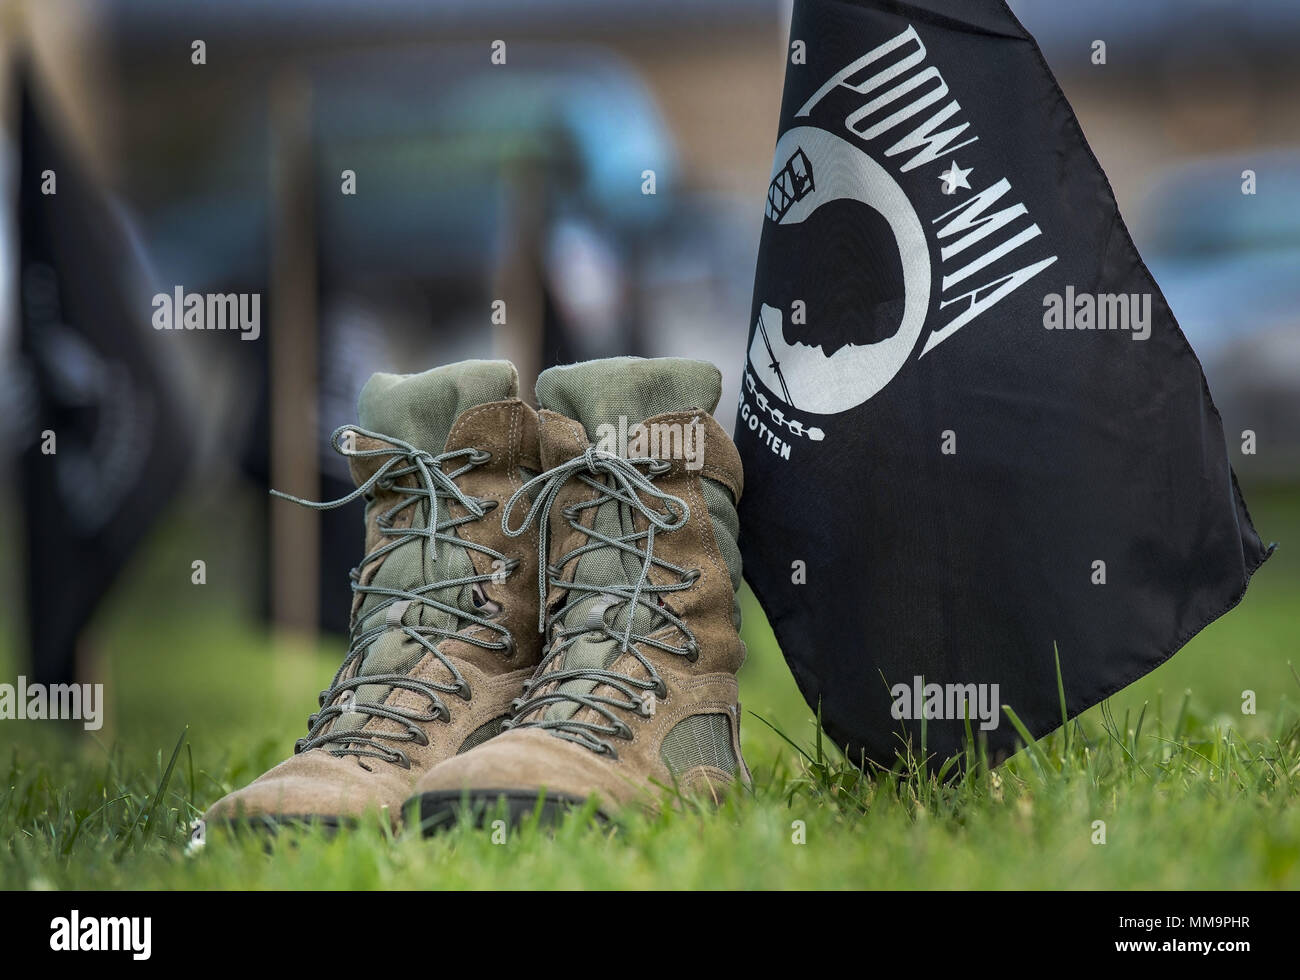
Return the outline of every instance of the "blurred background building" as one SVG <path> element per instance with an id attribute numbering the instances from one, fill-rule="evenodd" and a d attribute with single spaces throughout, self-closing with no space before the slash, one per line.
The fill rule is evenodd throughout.
<path id="1" fill-rule="evenodd" d="M 448 0 L 226 0 L 218 5 L 160 0 L 0 2 L 0 88 L 5 92 L 0 172 L 10 202 L 0 225 L 0 419 L 6 463 L 6 612 L 13 648 L 37 651 L 37 676 L 62 679 L 94 660 L 84 624 L 139 550 L 182 535 L 237 596 L 236 608 L 302 635 L 347 629 L 348 569 L 359 555 L 358 511 L 318 514 L 269 502 L 267 486 L 322 500 L 344 492 L 348 473 L 327 446 L 333 428 L 354 418 L 356 394 L 372 371 L 414 371 L 464 357 L 510 356 L 520 367 L 526 392 L 544 365 L 617 353 L 684 354 L 717 362 L 727 380 L 719 420 L 730 427 L 748 326 L 751 287 L 784 73 L 790 7 L 782 0 Z M 1232 454 L 1243 480 L 1300 481 L 1300 6 L 1291 0 L 1012 1 L 1012 7 L 1040 41 L 1113 185 L 1137 242 L 1203 362 L 1232 444 L 1246 428 L 1256 433 L 1258 454 Z M 150 296 L 174 290 L 260 295 L 263 333 L 253 344 L 225 332 L 172 334 L 150 329 Z M 57 155 L 60 203 L 84 196 L 87 227 L 68 226 L 32 188 Z M 42 434 L 57 411 L 61 476 L 39 478 Z M 32 557 L 34 530 L 68 537 L 55 562 Z M 87 497 L 117 501 L 92 521 Z M 1259 193 L 1242 198 L 1244 172 L 1253 172 Z M 173 587 L 192 587 L 187 567 Z"/>

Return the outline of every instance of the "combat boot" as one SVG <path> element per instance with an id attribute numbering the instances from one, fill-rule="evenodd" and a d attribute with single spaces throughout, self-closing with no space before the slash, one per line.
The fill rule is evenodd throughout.
<path id="1" fill-rule="evenodd" d="M 468 361 L 413 375 L 375 374 L 362 390 L 358 407 L 359 424 L 335 431 L 334 448 L 348 457 L 356 489 L 341 500 L 318 503 L 288 498 L 315 509 L 341 506 L 359 497 L 365 498 L 365 556 L 354 571 L 350 648 L 291 757 L 251 783 L 214 803 L 204 822 L 270 825 L 307 820 L 336 826 L 369 811 L 384 812 L 395 824 L 417 778 L 425 771 L 496 736 L 539 661 L 536 534 L 504 535 L 499 511 L 539 469 L 537 413 L 518 398 L 515 368 L 505 361 Z"/>
<path id="2" fill-rule="evenodd" d="M 737 671 L 744 659 L 736 597 L 741 575 L 736 508 L 742 489 L 742 465 L 733 442 L 710 414 L 720 398 L 720 376 L 714 366 L 690 360 L 618 358 L 548 369 L 537 380 L 542 473 L 515 492 L 500 517 L 506 534 L 520 539 L 539 532 L 538 596 L 544 597 L 539 624 L 546 638 L 542 659 L 499 738 L 430 769 L 417 783 L 413 804 L 426 831 L 454 821 L 465 804 L 484 814 L 504 801 L 513 818 L 541 808 L 552 813 L 596 796 L 598 812 L 608 815 L 631 803 L 657 807 L 665 794 L 716 800 L 737 780 L 750 779 L 740 750 Z"/>

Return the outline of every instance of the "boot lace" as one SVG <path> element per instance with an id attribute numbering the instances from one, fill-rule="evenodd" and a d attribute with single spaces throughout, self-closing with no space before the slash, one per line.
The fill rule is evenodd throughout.
<path id="1" fill-rule="evenodd" d="M 511 496 L 502 512 L 503 533 L 516 538 L 538 524 L 539 590 L 540 599 L 539 632 L 551 635 L 537 669 L 524 688 L 524 696 L 512 702 L 513 714 L 502 728 L 540 728 L 603 755 L 618 756 L 609 738 L 632 739 L 632 731 L 616 712 L 632 710 L 648 715 L 654 711 L 647 696 L 666 697 L 667 689 L 655 666 L 639 646 L 643 645 L 695 662 L 699 657 L 699 646 L 691 628 L 662 602 L 660 596 L 690 588 L 699 577 L 699 569 L 684 569 L 653 554 L 656 535 L 682 529 L 690 518 L 688 503 L 654 485 L 653 478 L 666 472 L 672 464 L 652 457 L 626 458 L 588 446 L 584 453 L 528 481 Z M 634 556 L 641 570 L 632 584 L 595 583 L 562 579 L 566 565 L 603 548 Z M 618 641 L 618 648 L 644 667 L 648 679 L 605 668 L 565 666 L 564 655 L 581 635 L 598 634 Z M 589 540 L 548 565 L 550 513 L 560 492 L 573 479 L 598 491 L 595 498 L 565 507 L 561 513 L 571 527 Z M 645 519 L 646 529 L 615 537 L 581 524 L 583 513 L 612 501 Z M 567 612 L 594 595 L 598 597 L 578 626 L 562 625 Z M 533 501 L 519 528 L 510 527 L 512 512 L 526 495 Z M 547 707 L 567 702 L 577 706 L 570 718 L 544 717 Z M 676 583 L 653 584 L 648 577 L 653 566 L 680 577 Z M 662 632 L 669 623 L 685 638 L 680 647 L 650 634 Z M 547 611 L 548 587 L 566 589 L 562 605 Z M 559 689 L 567 681 L 594 681 L 592 693 Z M 640 607 L 650 612 L 650 626 L 638 632 L 634 616 Z M 581 708 L 591 708 L 603 721 L 578 720 Z M 613 695 L 596 694 L 602 687 L 613 690 Z M 621 610 L 626 624 L 616 626 Z"/>
<path id="2" fill-rule="evenodd" d="M 390 610 L 378 623 L 362 630 L 360 616 L 354 621 L 348 652 L 329 686 L 317 699 L 321 710 L 308 717 L 308 735 L 295 743 L 295 753 L 326 747 L 335 756 L 375 757 L 407 769 L 411 763 L 401 743 L 429 744 L 421 725 L 451 716 L 443 695 L 456 695 L 468 702 L 471 689 L 454 663 L 435 644 L 451 636 L 484 649 L 511 652 L 515 644 L 506 626 L 437 599 L 431 594 L 444 589 L 501 580 L 518 566 L 517 560 L 451 533 L 457 527 L 482 519 L 498 502 L 469 496 L 454 481 L 491 458 L 492 454 L 469 447 L 434 456 L 403 441 L 349 424 L 336 429 L 330 441 L 335 451 L 348 458 L 384 458 L 373 474 L 349 494 L 333 501 L 314 502 L 273 490 L 273 495 L 316 510 L 335 509 L 363 496 L 371 500 L 372 489 L 391 490 L 401 478 L 416 475 L 418 486 L 396 488 L 404 496 L 375 520 L 380 534 L 392 539 L 365 555 L 349 575 L 354 594 L 386 597 L 367 611 L 364 619 L 373 622 L 380 611 Z M 494 559 L 494 573 L 433 580 L 410 590 L 361 584 L 365 569 L 409 541 L 425 538 L 430 562 L 435 563 L 438 541 L 477 551 Z M 372 642 L 392 628 L 429 651 L 449 671 L 450 683 L 416 678 L 403 673 L 348 674 Z M 499 636 L 495 641 L 437 626 L 403 624 L 403 615 L 412 604 L 421 604 L 475 624 Z M 423 712 L 355 699 L 358 688 L 370 685 L 407 689 L 424 695 L 430 703 Z M 364 725 L 333 730 L 333 721 L 348 713 L 393 720 L 405 728 L 399 733 L 368 731 Z M 392 527 L 393 519 L 405 509 L 424 503 L 430 516 L 426 526 Z M 436 520 L 438 500 L 455 500 L 469 513 L 460 517 Z M 391 447 L 358 451 L 345 437 L 348 433 L 386 441 Z"/>

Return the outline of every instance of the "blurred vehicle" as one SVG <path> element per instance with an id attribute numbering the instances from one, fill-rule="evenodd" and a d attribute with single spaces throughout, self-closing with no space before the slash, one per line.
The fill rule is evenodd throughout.
<path id="1" fill-rule="evenodd" d="M 1300 476 L 1300 151 L 1289 150 L 1201 160 L 1169 171 L 1155 184 L 1140 223 L 1139 247 L 1191 344 L 1201 360 L 1230 443 L 1248 429 L 1256 434 L 1257 451 L 1252 455 L 1233 451 L 1234 464 L 1242 470 L 1278 478 Z M 1243 193 L 1248 171 L 1254 174 L 1255 193 Z"/>
<path id="2" fill-rule="evenodd" d="M 1127 0 L 1088 0 L 1082 3 L 1062 3 L 1057 0 L 1008 0 L 1012 10 L 1034 36 L 1057 72 L 1088 66 L 1093 39 L 1108 39 L 1123 56 L 1109 60 L 1108 65 L 1143 73 L 1210 57 L 1220 59 L 1226 54 L 1246 56 L 1257 64 L 1261 59 L 1283 62 L 1291 57 L 1295 35 L 1300 32 L 1300 5 L 1291 0 L 1252 0 L 1248 3 L 1231 3 L 1220 0 L 1147 0 L 1139 5 Z"/>

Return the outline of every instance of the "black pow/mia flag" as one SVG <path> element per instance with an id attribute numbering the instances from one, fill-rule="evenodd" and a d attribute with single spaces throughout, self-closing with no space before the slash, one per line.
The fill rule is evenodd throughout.
<path id="1" fill-rule="evenodd" d="M 1061 725 L 1056 659 L 1071 717 L 1152 670 L 1241 598 L 1251 575 L 1269 554 L 1251 523 L 1228 460 L 1222 426 L 1198 362 L 1122 223 L 1111 189 L 1035 42 L 1001 0 L 796 0 L 779 133 L 765 210 L 736 438 L 747 473 L 741 520 L 745 568 L 804 695 L 849 756 L 891 766 L 907 743 L 940 760 L 962 751 L 967 721 L 997 759 L 1015 748 L 1017 734 L 1002 708 L 1010 707 L 1036 738 Z"/>
<path id="2" fill-rule="evenodd" d="M 76 642 L 100 601 L 179 487 L 189 458 L 183 418 L 149 325 L 151 307 L 140 261 L 118 215 L 42 117 L 29 82 L 21 85 L 20 250 L 21 361 L 33 394 L 27 422 L 17 434 L 26 542 L 28 637 L 35 681 L 66 684 L 74 679 Z"/>

